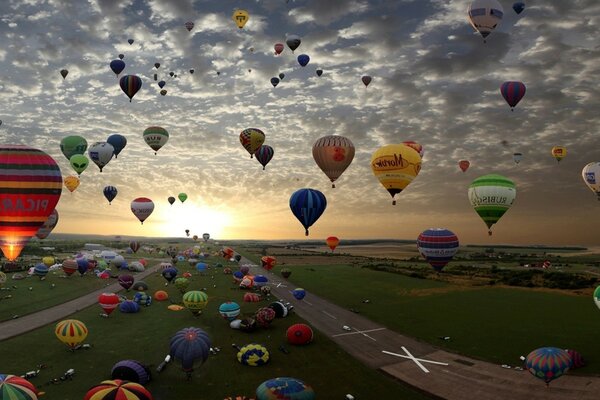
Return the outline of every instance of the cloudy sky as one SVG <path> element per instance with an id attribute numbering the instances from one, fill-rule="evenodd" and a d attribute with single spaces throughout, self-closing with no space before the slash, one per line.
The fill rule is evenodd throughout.
<path id="1" fill-rule="evenodd" d="M 511 1 L 501 0 L 506 16 L 485 44 L 467 21 L 468 0 L 339 0 L 335 1 L 309 0 L 220 1 L 206 0 L 7 0 L 0 2 L 0 120 L 0 141 L 9 144 L 28 144 L 46 151 L 57 160 L 64 176 L 75 174 L 58 146 L 63 136 L 82 135 L 91 145 L 117 132 L 127 137 L 128 145 L 101 173 L 93 162 L 81 176 L 81 186 L 72 194 L 65 188 L 57 208 L 61 217 L 55 232 L 160 236 L 210 233 L 218 239 L 261 239 L 304 238 L 304 230 L 289 209 L 289 196 L 300 187 L 322 190 L 329 202 L 326 211 L 312 228 L 310 238 L 415 238 L 427 227 L 445 227 L 455 232 L 463 243 L 491 243 L 600 244 L 597 212 L 600 204 L 581 179 L 581 169 L 589 162 L 600 161 L 600 99 L 597 87 L 600 65 L 598 38 L 600 3 L 596 0 L 561 0 L 529 1 L 523 14 L 513 13 Z M 421 142 L 425 151 L 421 173 L 391 206 L 391 197 L 372 174 L 369 161 L 377 147 L 407 140 Z M 518 195 L 512 208 L 495 227 L 490 239 L 486 227 L 468 202 L 467 189 L 473 178 L 495 172 L 516 181 Z M 332 134 L 347 136 L 356 146 L 356 157 L 334 188 L 312 159 L 311 145 L 320 137 Z M 262 129 L 276 154 L 264 172 L 239 143 L 239 131 L 251 127 Z M 136 74 L 144 80 L 142 90 L 129 103 L 108 63 L 124 53 L 125 74 Z M 515 79 L 526 84 L 528 93 L 512 113 L 499 92 L 500 84 Z M 150 125 L 162 126 L 171 134 L 168 142 L 156 155 L 143 141 L 142 132 Z M 142 196 L 151 198 L 157 207 L 142 227 L 130 210 L 130 200 Z M 273 46 L 293 33 L 303 38 L 294 55 L 287 47 L 279 57 L 274 55 Z M 230 17 L 237 7 L 249 10 L 250 20 L 241 31 Z M 559 165 L 549 153 L 554 144 L 568 147 L 568 155 Z M 119 192 L 111 206 L 101 195 L 105 185 L 116 186 Z M 167 81 L 168 94 L 162 97 L 152 74 Z M 166 198 L 186 192 L 189 200 L 169 205 Z M 295 59 L 301 53 L 310 55 L 310 63 L 302 69 Z M 464 174 L 457 166 L 459 159 L 469 159 L 472 167 Z M 283 71 L 285 77 L 276 89 L 269 80 Z M 374 77 L 368 89 L 361 82 L 362 74 Z M 525 155 L 518 166 L 513 161 L 514 151 Z M 189 20 L 196 24 L 190 33 L 183 26 Z M 64 81 L 58 72 L 65 67 L 70 72 Z M 314 72 L 317 67 L 325 71 L 319 79 Z"/>

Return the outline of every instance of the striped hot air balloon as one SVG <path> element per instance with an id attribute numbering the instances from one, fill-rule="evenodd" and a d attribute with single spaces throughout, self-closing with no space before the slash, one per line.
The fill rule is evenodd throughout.
<path id="1" fill-rule="evenodd" d="M 441 228 L 430 228 L 421 233 L 417 239 L 417 247 L 420 253 L 433 268 L 439 272 L 450 262 L 457 251 L 459 246 L 459 242 L 457 236 L 449 230 Z"/>
<path id="2" fill-rule="evenodd" d="M 98 301 L 100 306 L 103 310 L 106 315 L 110 315 L 118 306 L 120 302 L 118 295 L 114 293 L 103 293 L 99 296 Z"/>
<path id="3" fill-rule="evenodd" d="M 305 229 L 305 235 L 308 236 L 309 234 L 308 228 L 314 224 L 324 212 L 327 206 L 327 201 L 325 195 L 321 192 L 314 189 L 307 188 L 303 189 L 299 189 L 291 195 L 289 203 L 292 212 L 301 223 Z"/>
<path id="4" fill-rule="evenodd" d="M 142 79 L 135 75 L 126 75 L 120 78 L 120 86 L 123 92 L 130 98 L 130 103 L 137 92 L 141 89 L 142 85 Z"/>
<path id="5" fill-rule="evenodd" d="M 184 306 L 188 309 L 195 315 L 199 315 L 206 306 L 208 302 L 208 296 L 204 292 L 196 290 L 186 292 L 183 296 L 183 302 Z"/>
<path id="6" fill-rule="evenodd" d="M 525 361 L 526 367 L 532 375 L 545 381 L 547 386 L 553 380 L 558 378 L 566 373 L 570 368 L 572 364 L 572 359 L 567 351 L 554 347 L 543 347 L 535 350 L 528 354 Z"/>
<path id="7" fill-rule="evenodd" d="M 525 85 L 521 82 L 517 81 L 507 81 L 502 84 L 500 90 L 502 95 L 506 101 L 513 111 L 515 107 L 525 95 L 526 89 Z"/>
<path id="8" fill-rule="evenodd" d="M 140 384 L 133 382 L 124 381 L 119 379 L 107 380 L 101 382 L 100 384 L 93 387 L 86 393 L 84 400 L 103 400 L 116 399 L 139 400 L 153 400 L 152 394 Z"/>
<path id="9" fill-rule="evenodd" d="M 0 204 L 0 247 L 6 258 L 10 261 L 14 261 L 20 254 L 23 248 L 29 240 L 47 220 L 59 201 L 62 190 L 62 177 L 60 169 L 52 157 L 40 150 L 22 145 L 0 145 L 0 196 L 2 200 Z"/>
<path id="10" fill-rule="evenodd" d="M 258 162 L 263 166 L 263 170 L 265 170 L 266 165 L 269 163 L 272 158 L 274 154 L 274 150 L 271 146 L 267 145 L 261 145 L 258 149 L 254 154 Z"/>
<path id="11" fill-rule="evenodd" d="M 491 228 L 508 210 L 512 205 L 516 197 L 516 187 L 514 182 L 503 176 L 495 174 L 490 174 L 479 177 L 472 182 L 468 190 L 468 196 L 471 203 L 477 213 L 486 224 L 489 230 L 487 234 L 491 235 Z"/>
<path id="12" fill-rule="evenodd" d="M 82 342 L 84 341 L 88 334 L 88 330 L 85 324 L 79 320 L 71 319 L 61 321 L 56 325 L 55 330 L 55 334 L 60 341 L 64 343 L 72 349 L 78 346 Z"/>
<path id="13" fill-rule="evenodd" d="M 13 400 L 38 400 L 38 393 L 41 394 L 33 384 L 27 380 L 21 377 L 13 375 L 0 374 L 0 399 Z"/>

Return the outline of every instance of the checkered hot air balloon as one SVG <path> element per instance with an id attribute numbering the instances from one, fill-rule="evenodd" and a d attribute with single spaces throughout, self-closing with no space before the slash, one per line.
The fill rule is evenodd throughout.
<path id="1" fill-rule="evenodd" d="M 266 347 L 259 344 L 249 344 L 242 347 L 237 354 L 237 358 L 240 363 L 244 365 L 253 366 L 260 366 L 266 364 L 269 360 L 269 353 Z"/>
<path id="2" fill-rule="evenodd" d="M 206 306 L 208 302 L 208 296 L 202 291 L 195 290 L 186 292 L 183 296 L 183 302 L 184 306 L 188 309 L 195 315 L 199 315 Z"/>
<path id="3" fill-rule="evenodd" d="M 253 154 L 262 146 L 265 140 L 265 135 L 263 131 L 259 129 L 255 128 L 249 128 L 243 130 L 240 134 L 239 138 L 242 145 L 250 155 L 253 159 Z"/>

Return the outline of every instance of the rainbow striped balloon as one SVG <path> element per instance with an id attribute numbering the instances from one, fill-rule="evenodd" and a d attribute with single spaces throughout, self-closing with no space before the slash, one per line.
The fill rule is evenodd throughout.
<path id="1" fill-rule="evenodd" d="M 459 241 L 456 235 L 449 230 L 441 228 L 431 228 L 422 232 L 417 239 L 417 247 L 420 253 L 433 268 L 439 272 L 450 262 L 457 251 L 459 246 Z"/>
<path id="2" fill-rule="evenodd" d="M 551 347 L 543 347 L 535 350 L 528 354 L 525 362 L 526 366 L 530 373 L 536 377 L 545 381 L 547 385 L 553 380 L 563 375 L 568 371 L 572 364 L 572 360 L 568 352 L 562 349 Z"/>
<path id="3" fill-rule="evenodd" d="M 139 400 L 152 400 L 153 398 L 152 394 L 140 384 L 116 379 L 114 380 L 106 380 L 95 386 L 90 389 L 85 396 L 83 400 L 95 400 L 116 399 Z"/>
<path id="4" fill-rule="evenodd" d="M 298 379 L 289 377 L 277 377 L 263 382 L 263 383 L 256 388 L 256 396 L 257 400 L 315 400 L 315 393 L 311 386 Z"/>
<path id="5" fill-rule="evenodd" d="M 52 157 L 40 150 L 21 145 L 0 145 L 0 196 L 2 200 L 0 204 L 0 247 L 6 258 L 10 261 L 14 261 L 20 254 L 23 248 L 29 240 L 47 220 L 59 201 L 62 190 L 62 177 L 60 169 Z"/>
<path id="6" fill-rule="evenodd" d="M 0 374 L 0 399 L 21 400 L 37 400 L 39 392 L 33 384 L 27 380 L 18 376 L 10 375 Z"/>
<path id="7" fill-rule="evenodd" d="M 88 330 L 85 324 L 79 320 L 71 319 L 61 321 L 56 325 L 55 332 L 57 338 L 71 348 L 74 348 L 82 342 L 84 341 L 88 334 Z"/>

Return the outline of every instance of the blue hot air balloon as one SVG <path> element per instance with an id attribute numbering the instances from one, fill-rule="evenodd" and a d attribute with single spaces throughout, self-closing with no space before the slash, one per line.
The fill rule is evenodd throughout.
<path id="1" fill-rule="evenodd" d="M 200 328 L 190 327 L 179 330 L 170 340 L 170 355 L 181 362 L 183 370 L 190 375 L 193 370 L 194 362 L 198 361 L 203 364 L 208 358 L 211 343 L 207 333 Z"/>
<path id="2" fill-rule="evenodd" d="M 525 7 L 525 3 L 523 2 L 515 2 L 512 7 L 514 11 L 518 14 L 520 14 L 523 10 L 524 12 Z"/>
<path id="3" fill-rule="evenodd" d="M 106 186 L 103 190 L 104 195 L 105 197 L 109 202 L 110 205 L 112 201 L 116 196 L 118 192 L 116 187 L 112 186 Z"/>
<path id="4" fill-rule="evenodd" d="M 268 145 L 261 145 L 258 149 L 254 154 L 257 161 L 263 166 L 263 170 L 264 170 L 266 166 L 270 161 L 274 155 L 274 151 L 272 147 Z"/>
<path id="5" fill-rule="evenodd" d="M 87 271 L 89 267 L 89 262 L 87 258 L 83 257 L 79 257 L 77 258 L 76 259 L 78 272 L 79 272 L 82 277 Z"/>
<path id="6" fill-rule="evenodd" d="M 303 67 L 304 67 L 309 63 L 310 59 L 310 57 L 309 56 L 305 54 L 302 54 L 297 57 L 297 59 L 299 64 Z"/>
<path id="7" fill-rule="evenodd" d="M 112 367 L 111 374 L 111 379 L 119 379 L 128 381 L 138 383 L 142 385 L 146 385 L 150 380 L 150 373 L 149 369 L 145 365 L 138 361 L 134 360 L 123 360 L 118 362 Z"/>
<path id="8" fill-rule="evenodd" d="M 572 366 L 572 359 L 567 351 L 554 347 L 545 347 L 534 350 L 528 354 L 525 361 L 526 367 L 532 375 L 545 381 L 547 385 L 553 380 L 558 378 L 565 374 Z"/>
<path id="9" fill-rule="evenodd" d="M 110 62 L 110 67 L 113 72 L 118 76 L 125 68 L 126 65 L 125 62 L 120 59 L 118 59 Z"/>
<path id="10" fill-rule="evenodd" d="M 162 89 L 166 84 L 167 83 L 163 80 L 162 80 L 158 82 L 158 86 Z"/>
<path id="11" fill-rule="evenodd" d="M 114 149 L 114 154 L 116 159 L 118 155 L 123 149 L 126 145 L 127 144 L 127 140 L 125 136 L 118 134 L 113 134 L 108 137 L 106 142 L 112 145 Z"/>
<path id="12" fill-rule="evenodd" d="M 305 228 L 305 234 L 307 237 L 309 233 L 308 228 L 314 224 L 326 209 L 327 203 L 326 199 L 323 193 L 317 190 L 308 188 L 306 188 L 295 191 L 290 198 L 290 207 L 293 213 Z"/>

